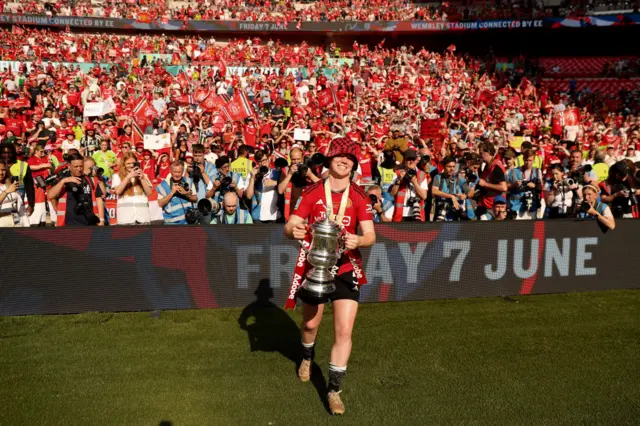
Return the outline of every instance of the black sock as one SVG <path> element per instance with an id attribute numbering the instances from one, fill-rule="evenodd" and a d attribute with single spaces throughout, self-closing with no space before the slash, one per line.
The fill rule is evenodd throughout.
<path id="1" fill-rule="evenodd" d="M 328 380 L 328 392 L 339 392 L 340 390 L 342 380 L 346 374 L 346 367 L 338 367 L 330 363 L 328 374 L 329 379 Z"/>
<path id="2" fill-rule="evenodd" d="M 315 342 L 311 344 L 305 344 L 303 341 L 302 345 L 303 355 L 303 359 L 306 360 L 313 360 L 315 356 Z"/>

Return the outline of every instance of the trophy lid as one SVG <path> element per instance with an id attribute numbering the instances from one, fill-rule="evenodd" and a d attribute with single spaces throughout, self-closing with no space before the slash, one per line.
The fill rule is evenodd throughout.
<path id="1" fill-rule="evenodd" d="M 323 220 L 314 223 L 314 224 L 310 226 L 314 229 L 318 229 L 325 232 L 336 232 L 340 230 L 340 226 L 331 220 L 329 216 L 333 213 L 328 208 L 326 214 Z"/>

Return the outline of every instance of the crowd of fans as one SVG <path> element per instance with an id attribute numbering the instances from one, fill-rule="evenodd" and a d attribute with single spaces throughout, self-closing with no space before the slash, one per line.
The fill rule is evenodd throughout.
<path id="1" fill-rule="evenodd" d="M 106 0 L 99 2 L 84 0 L 69 2 L 39 2 L 28 0 L 0 3 L 0 10 L 5 13 L 47 14 L 51 16 L 91 16 L 141 20 L 148 21 L 175 19 L 182 20 L 233 20 L 295 22 L 302 21 L 328 22 L 339 21 L 405 21 L 410 20 L 433 21 L 488 19 L 537 18 L 551 15 L 551 9 L 545 9 L 543 2 L 512 2 L 490 1 L 480 3 L 468 2 L 417 3 L 404 0 L 334 0 L 299 3 L 291 1 L 249 0 L 240 3 L 228 0 L 180 1 L 150 0 L 132 0 L 124 1 Z"/>
<path id="2" fill-rule="evenodd" d="M 520 69 L 494 74 L 490 58 L 482 60 L 456 54 L 454 45 L 442 53 L 407 47 L 388 49 L 381 43 L 373 49 L 355 43 L 349 55 L 353 61 L 332 65 L 327 58 L 336 56 L 336 47 L 287 46 L 253 39 L 220 44 L 201 38 L 215 66 L 190 65 L 174 76 L 161 65 L 135 61 L 119 63 L 117 54 L 109 71 L 96 66 L 84 74 L 78 67 L 55 66 L 45 61 L 0 72 L 2 91 L 0 98 L 0 226 L 141 224 L 156 223 L 176 224 L 197 223 L 230 224 L 282 222 L 292 213 L 303 189 L 325 175 L 323 156 L 338 137 L 357 141 L 358 170 L 352 178 L 368 191 L 377 222 L 530 219 L 576 217 L 597 219 L 603 226 L 614 228 L 614 218 L 638 217 L 640 127 L 639 90 L 622 92 L 616 102 L 568 89 L 567 93 L 549 92 L 536 86 Z M 143 46 L 160 42 L 156 37 L 103 36 L 97 40 L 111 40 L 114 45 Z M 237 74 L 230 70 L 233 65 L 244 65 L 253 52 L 268 52 L 271 68 L 255 66 Z M 71 37 L 65 33 L 30 32 L 22 36 L 31 50 L 37 47 L 29 39 Z M 286 73 L 284 55 L 307 69 Z M 98 103 L 111 106 L 105 114 L 86 113 Z"/>

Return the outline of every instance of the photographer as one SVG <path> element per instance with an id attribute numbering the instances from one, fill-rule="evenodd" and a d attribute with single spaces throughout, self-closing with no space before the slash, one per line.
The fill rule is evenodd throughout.
<path id="1" fill-rule="evenodd" d="M 610 168 L 609 175 L 605 184 L 603 185 L 607 194 L 602 194 L 602 201 L 611 205 L 611 209 L 614 217 L 621 218 L 638 218 L 638 197 L 640 194 L 640 184 L 636 178 L 635 165 L 628 160 L 623 160 L 616 163 Z"/>
<path id="2" fill-rule="evenodd" d="M 278 193 L 284 196 L 284 215 L 287 221 L 291 211 L 291 206 L 295 206 L 304 188 L 320 180 L 312 171 L 310 168 L 303 163 L 303 153 L 302 149 L 295 147 L 288 153 L 291 160 L 291 165 L 281 174 L 278 186 Z"/>
<path id="3" fill-rule="evenodd" d="M 583 189 L 584 200 L 581 205 L 578 217 L 582 219 L 595 219 L 607 228 L 611 230 L 615 230 L 615 219 L 609 207 L 604 203 L 598 200 L 599 188 L 592 184 L 588 184 Z"/>
<path id="4" fill-rule="evenodd" d="M 103 194 L 96 178 L 89 178 L 84 173 L 84 157 L 76 153 L 68 155 L 68 166 L 71 176 L 61 179 L 49 190 L 48 197 L 50 201 L 57 202 L 56 210 L 57 214 L 56 226 L 69 226 L 73 225 L 88 226 L 95 225 L 104 226 L 104 210 L 99 207 L 96 197 L 101 197 Z"/>
<path id="5" fill-rule="evenodd" d="M 261 150 L 257 150 L 254 155 L 256 165 L 250 174 L 248 186 L 245 193 L 246 198 L 251 201 L 251 212 L 254 223 L 272 223 L 280 219 L 281 215 L 278 206 L 278 199 L 277 186 L 281 171 L 276 169 L 269 169 L 269 157 Z"/>
<path id="6" fill-rule="evenodd" d="M 151 222 L 150 215 L 148 197 L 152 195 L 153 187 L 146 174 L 143 173 L 135 153 L 127 152 L 122 157 L 119 166 L 119 172 L 113 175 L 112 182 L 112 188 L 118 197 L 117 202 L 117 219 L 118 225 L 133 225 L 148 224 Z"/>
<path id="7" fill-rule="evenodd" d="M 492 209 L 486 212 L 480 216 L 480 220 L 483 221 L 496 220 L 501 221 L 507 219 L 507 210 L 506 199 L 501 195 L 494 197 L 492 205 Z"/>
<path id="8" fill-rule="evenodd" d="M 549 219 L 565 218 L 569 217 L 574 201 L 573 182 L 564 179 L 563 167 L 559 164 L 553 164 L 550 169 L 551 179 L 545 184 L 544 193 L 546 205 L 549 209 L 548 214 Z"/>
<path id="9" fill-rule="evenodd" d="M 26 207 L 27 212 L 30 216 L 33 212 L 33 207 L 35 204 L 35 192 L 33 178 L 31 169 L 27 163 L 18 159 L 17 156 L 17 150 L 13 143 L 3 143 L 0 147 L 0 159 L 6 162 L 9 167 L 9 171 L 13 177 L 18 179 L 18 187 L 17 194 L 23 199 L 26 193 L 28 204 Z"/>
<path id="10" fill-rule="evenodd" d="M 30 227 L 29 217 L 25 209 L 22 199 L 17 192 L 19 185 L 17 179 L 12 177 L 6 162 L 0 161 L 0 227 L 15 227 L 13 214 L 17 214 L 23 227 Z"/>
<path id="11" fill-rule="evenodd" d="M 392 201 L 388 199 L 384 199 L 382 195 L 382 190 L 380 186 L 376 185 L 373 185 L 368 188 L 367 192 L 372 206 L 373 217 L 374 223 L 385 223 L 392 222 L 393 218 L 393 211 L 394 207 Z"/>
<path id="12" fill-rule="evenodd" d="M 215 165 L 205 160 L 205 145 L 197 144 L 192 145 L 193 158 L 193 162 L 188 171 L 193 182 L 199 200 L 206 198 L 210 198 L 213 194 L 213 185 L 216 174 L 217 174 Z"/>
<path id="13" fill-rule="evenodd" d="M 521 166 L 508 170 L 506 177 L 509 192 L 508 196 L 509 204 L 509 208 L 513 219 L 520 220 L 527 220 L 536 219 L 541 205 L 540 198 L 542 190 L 542 174 L 540 169 L 533 167 L 535 156 L 534 151 L 527 150 L 522 153 L 523 163 Z"/>
<path id="14" fill-rule="evenodd" d="M 228 156 L 222 156 L 216 160 L 217 175 L 214 180 L 212 189 L 207 192 L 207 198 L 212 198 L 219 203 L 222 204 L 224 195 L 228 192 L 234 192 L 241 199 L 244 194 L 245 186 L 245 182 L 238 173 L 236 174 L 230 171 L 230 161 Z"/>
<path id="15" fill-rule="evenodd" d="M 442 161 L 444 171 L 434 177 L 432 184 L 432 194 L 435 200 L 435 212 L 434 221 L 459 221 L 464 209 L 464 202 L 466 198 L 463 187 L 464 181 L 456 173 L 456 160 L 452 157 L 445 157 Z"/>
<path id="16" fill-rule="evenodd" d="M 417 153 L 414 149 L 409 149 L 404 152 L 403 163 L 398 170 L 398 174 L 394 179 L 390 191 L 391 194 L 394 198 L 394 211 L 393 222 L 410 221 L 425 221 L 424 201 L 427 197 L 428 191 L 428 181 L 426 173 L 417 168 L 418 160 Z"/>
<path id="17" fill-rule="evenodd" d="M 223 203 L 223 207 L 214 217 L 211 222 L 213 224 L 253 224 L 253 220 L 249 211 L 238 208 L 239 198 L 234 192 L 227 192 L 224 196 Z"/>
<path id="18" fill-rule="evenodd" d="M 184 164 L 177 160 L 171 163 L 170 170 L 170 175 L 156 187 L 159 197 L 158 204 L 161 209 L 162 207 L 165 224 L 187 224 L 185 215 L 187 210 L 193 207 L 191 204 L 197 201 L 197 196 L 194 185 L 188 177 L 184 177 Z"/>

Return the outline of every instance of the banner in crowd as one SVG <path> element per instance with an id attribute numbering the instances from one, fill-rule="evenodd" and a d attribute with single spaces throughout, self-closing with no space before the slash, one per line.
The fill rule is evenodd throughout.
<path id="1" fill-rule="evenodd" d="M 28 26 L 50 26 L 104 29 L 121 29 L 179 31 L 220 32 L 330 32 L 350 33 L 403 32 L 408 33 L 487 30 L 500 29 L 543 29 L 605 27 L 616 25 L 634 25 L 640 23 L 640 14 L 625 14 L 571 17 L 549 17 L 538 19 L 513 19 L 485 20 L 451 22 L 445 21 L 377 21 L 373 22 L 359 21 L 322 22 L 316 21 L 299 22 L 295 21 L 287 22 L 224 21 L 180 20 L 141 20 L 66 16 L 55 16 L 0 13 L 0 24 L 10 24 Z"/>
<path id="2" fill-rule="evenodd" d="M 104 101 L 98 102 L 87 102 L 84 107 L 83 113 L 84 117 L 99 117 L 112 112 L 116 111 L 116 106 L 112 98 L 110 97 Z"/>
<path id="3" fill-rule="evenodd" d="M 12 247 L 5 255 L 0 292 L 0 315 L 229 307 L 245 306 L 255 300 L 254 292 L 261 282 L 268 281 L 274 292 L 274 303 L 284 306 L 300 244 L 283 236 L 283 225 L 215 225 L 211 226 L 170 226 L 40 229 L 3 228 L 0 232 L 3 247 Z M 640 288 L 640 264 L 633 261 L 640 229 L 640 221 L 619 220 L 615 231 L 604 233 L 595 221 L 559 221 L 465 222 L 438 224 L 376 224 L 377 244 L 363 251 L 365 272 L 368 284 L 362 287 L 361 302 L 377 302 L 530 294 L 627 288 Z M 43 279 L 43 271 L 60 271 Z"/>
<path id="4" fill-rule="evenodd" d="M 160 135 L 152 135 L 144 134 L 144 149 L 153 150 L 159 150 L 171 147 L 171 141 L 169 133 L 165 133 Z"/>

